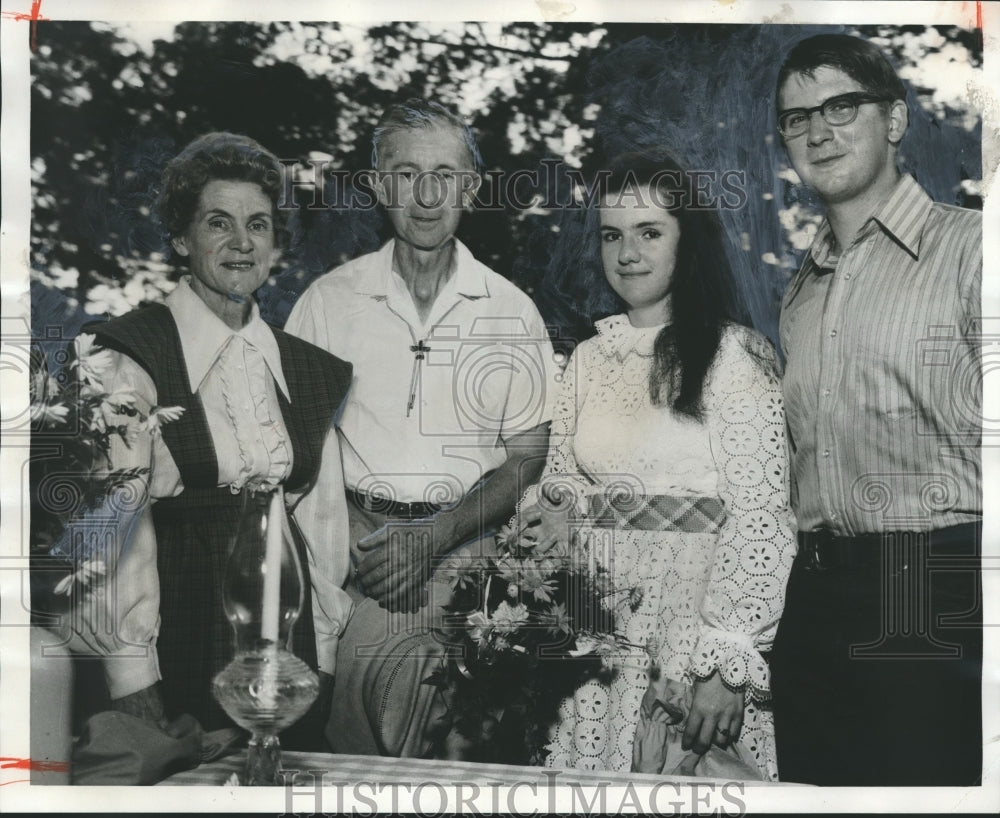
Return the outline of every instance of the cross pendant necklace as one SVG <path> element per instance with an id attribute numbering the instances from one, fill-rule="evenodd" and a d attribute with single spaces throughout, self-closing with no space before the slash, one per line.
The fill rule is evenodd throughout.
<path id="1" fill-rule="evenodd" d="M 410 346 L 410 350 L 415 354 L 412 372 L 409 397 L 407 405 L 406 416 L 410 417 L 411 411 L 415 402 L 417 386 L 420 370 L 420 362 L 425 359 L 425 353 L 430 352 L 430 347 L 426 345 L 422 338 L 417 344 Z"/>

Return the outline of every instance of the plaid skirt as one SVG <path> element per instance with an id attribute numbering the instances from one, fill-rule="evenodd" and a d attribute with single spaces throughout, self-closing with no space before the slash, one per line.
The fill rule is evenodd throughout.
<path id="1" fill-rule="evenodd" d="M 168 718 L 190 712 L 206 731 L 232 726 L 232 722 L 215 700 L 212 693 L 212 679 L 234 658 L 235 634 L 223 610 L 223 583 L 227 561 L 233 547 L 241 513 L 241 497 L 222 489 L 212 493 L 215 501 L 208 501 L 198 492 L 185 492 L 177 497 L 158 501 L 152 507 L 157 540 L 157 560 L 160 585 L 160 628 L 157 644 L 162 679 L 161 684 Z M 303 543 L 300 539 L 296 544 L 305 581 L 305 597 L 302 613 L 293 630 L 293 652 L 315 670 L 316 655 L 308 565 Z"/>

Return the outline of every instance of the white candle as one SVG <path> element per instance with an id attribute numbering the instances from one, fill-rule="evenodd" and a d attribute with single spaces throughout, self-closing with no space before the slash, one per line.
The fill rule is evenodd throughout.
<path id="1" fill-rule="evenodd" d="M 264 581 L 261 635 L 263 639 L 277 644 L 279 631 L 280 582 L 281 566 L 283 495 L 283 489 L 279 486 L 272 495 L 269 511 L 266 536 L 266 548 L 264 566 Z"/>

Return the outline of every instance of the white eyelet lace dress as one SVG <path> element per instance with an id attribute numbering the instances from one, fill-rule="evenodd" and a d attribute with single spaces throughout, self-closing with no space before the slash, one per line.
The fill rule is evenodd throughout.
<path id="1" fill-rule="evenodd" d="M 562 703 L 559 720 L 552 732 L 546 766 L 628 771 L 640 703 L 649 683 L 649 654 L 642 646 L 651 645 L 665 677 L 688 685 L 717 671 L 727 684 L 747 690 L 740 754 L 753 759 L 765 781 L 776 779 L 773 725 L 769 708 L 769 671 L 760 651 L 769 649 L 783 604 L 784 588 L 795 550 L 793 520 L 788 501 L 786 448 L 780 386 L 768 363 L 773 365 L 773 349 L 759 336 L 744 327 L 727 327 L 704 391 L 704 422 L 698 422 L 651 403 L 648 383 L 654 340 L 661 327 L 635 328 L 620 314 L 597 323 L 599 335 L 579 345 L 566 370 L 552 428 L 552 443 L 543 480 L 571 486 L 582 509 L 594 508 L 595 495 L 622 493 L 716 510 L 715 518 L 690 526 L 682 510 L 665 527 L 626 524 L 600 530 L 616 591 L 617 627 L 635 647 L 616 657 L 621 671 L 608 683 L 591 679 Z"/>

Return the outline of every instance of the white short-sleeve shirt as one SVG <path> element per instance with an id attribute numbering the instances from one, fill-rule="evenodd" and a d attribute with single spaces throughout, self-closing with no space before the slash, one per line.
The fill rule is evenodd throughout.
<path id="1" fill-rule="evenodd" d="M 421 321 L 403 279 L 392 269 L 394 240 L 379 250 L 342 265 L 316 280 L 299 299 L 286 325 L 286 330 L 354 364 L 354 380 L 340 420 L 346 486 L 401 501 L 447 503 L 459 500 L 485 474 L 506 461 L 505 440 L 551 419 L 558 368 L 544 322 L 530 298 L 514 285 L 476 260 L 464 245 L 455 240 L 455 271 L 438 295 L 426 321 Z"/>

